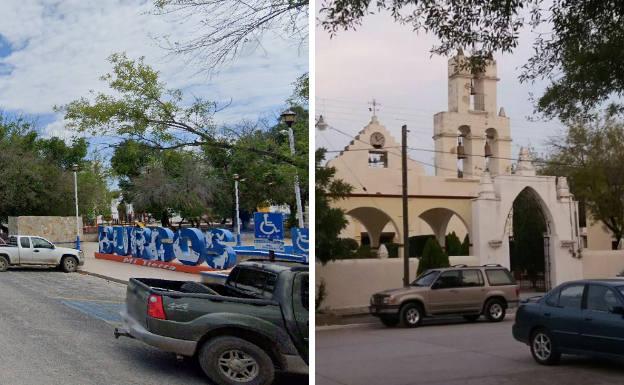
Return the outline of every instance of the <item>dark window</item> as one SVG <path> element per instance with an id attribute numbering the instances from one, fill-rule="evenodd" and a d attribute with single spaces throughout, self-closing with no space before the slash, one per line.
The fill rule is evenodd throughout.
<path id="1" fill-rule="evenodd" d="M 504 269 L 487 269 L 486 272 L 487 278 L 490 285 L 491 286 L 511 285 L 515 284 L 514 280 L 508 270 Z"/>
<path id="2" fill-rule="evenodd" d="M 32 240 L 33 248 L 43 248 L 52 249 L 53 247 L 51 243 L 41 238 L 37 238 L 33 237 Z"/>
<path id="3" fill-rule="evenodd" d="M 30 248 L 30 241 L 28 237 L 23 237 L 21 238 L 20 239 L 20 244 L 22 248 Z"/>
<path id="4" fill-rule="evenodd" d="M 462 287 L 474 287 L 483 286 L 484 283 L 482 274 L 480 270 L 462 270 Z"/>
<path id="5" fill-rule="evenodd" d="M 586 206 L 584 201 L 580 200 L 578 203 L 579 219 L 578 217 L 579 227 L 587 227 L 586 212 Z"/>
<path id="6" fill-rule="evenodd" d="M 259 295 L 266 298 L 272 298 L 277 280 L 277 276 L 276 274 L 265 271 L 247 268 L 239 268 L 234 280 L 229 282 L 229 284 L 239 289 Z"/>
<path id="7" fill-rule="evenodd" d="M 460 287 L 461 285 L 460 270 L 452 270 L 446 271 L 441 273 L 437 281 L 437 288 L 449 288 Z"/>
<path id="8" fill-rule="evenodd" d="M 622 306 L 616 295 L 614 291 L 609 288 L 605 286 L 597 285 L 589 285 L 588 289 L 587 298 L 587 309 L 606 312 L 610 312 L 613 308 L 617 306 Z"/>
<path id="9" fill-rule="evenodd" d="M 13 236 L 10 236 L 8 240 L 8 245 L 16 247 L 17 245 L 17 237 Z"/>
<path id="10" fill-rule="evenodd" d="M 559 307 L 568 308 L 580 309 L 584 290 L 584 285 L 572 285 L 566 287 L 561 290 L 559 297 L 558 305 Z"/>

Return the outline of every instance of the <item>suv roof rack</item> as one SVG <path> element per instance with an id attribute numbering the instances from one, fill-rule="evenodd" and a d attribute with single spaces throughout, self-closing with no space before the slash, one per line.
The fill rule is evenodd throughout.
<path id="1" fill-rule="evenodd" d="M 466 264 L 457 264 L 455 265 L 450 266 L 453 268 L 459 268 L 468 267 L 468 265 Z"/>
<path id="2" fill-rule="evenodd" d="M 481 265 L 484 267 L 504 267 L 500 264 L 495 264 L 491 263 L 493 264 L 487 264 Z"/>

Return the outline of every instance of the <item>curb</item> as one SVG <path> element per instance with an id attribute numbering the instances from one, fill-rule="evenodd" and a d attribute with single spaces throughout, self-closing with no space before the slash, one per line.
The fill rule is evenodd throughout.
<path id="1" fill-rule="evenodd" d="M 83 270 L 78 270 L 78 273 L 85 275 L 88 275 L 103 279 L 117 283 L 125 285 L 129 284 L 128 283 L 128 281 L 123 280 L 115 278 L 100 274 L 87 271 Z"/>
<path id="2" fill-rule="evenodd" d="M 378 323 L 360 323 L 356 324 L 337 325 L 317 326 L 315 329 L 316 332 L 327 331 L 346 329 L 350 329 L 354 328 L 365 327 L 371 325 L 375 325 Z"/>

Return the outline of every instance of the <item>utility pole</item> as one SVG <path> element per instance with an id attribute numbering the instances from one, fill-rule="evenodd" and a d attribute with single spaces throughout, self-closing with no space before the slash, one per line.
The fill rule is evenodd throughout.
<path id="1" fill-rule="evenodd" d="M 409 286 L 409 228 L 408 205 L 408 180 L 407 157 L 407 125 L 403 125 L 402 128 L 402 200 L 403 222 L 403 242 L 404 264 L 403 284 L 405 287 Z"/>

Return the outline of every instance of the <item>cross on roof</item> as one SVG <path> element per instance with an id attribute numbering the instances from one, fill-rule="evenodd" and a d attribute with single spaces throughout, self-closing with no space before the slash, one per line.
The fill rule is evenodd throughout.
<path id="1" fill-rule="evenodd" d="M 373 98 L 372 102 L 367 103 L 373 106 L 371 107 L 373 108 L 369 107 L 369 112 L 370 110 L 373 114 L 373 116 L 376 116 L 377 107 L 382 105 L 375 101 L 377 100 Z"/>

